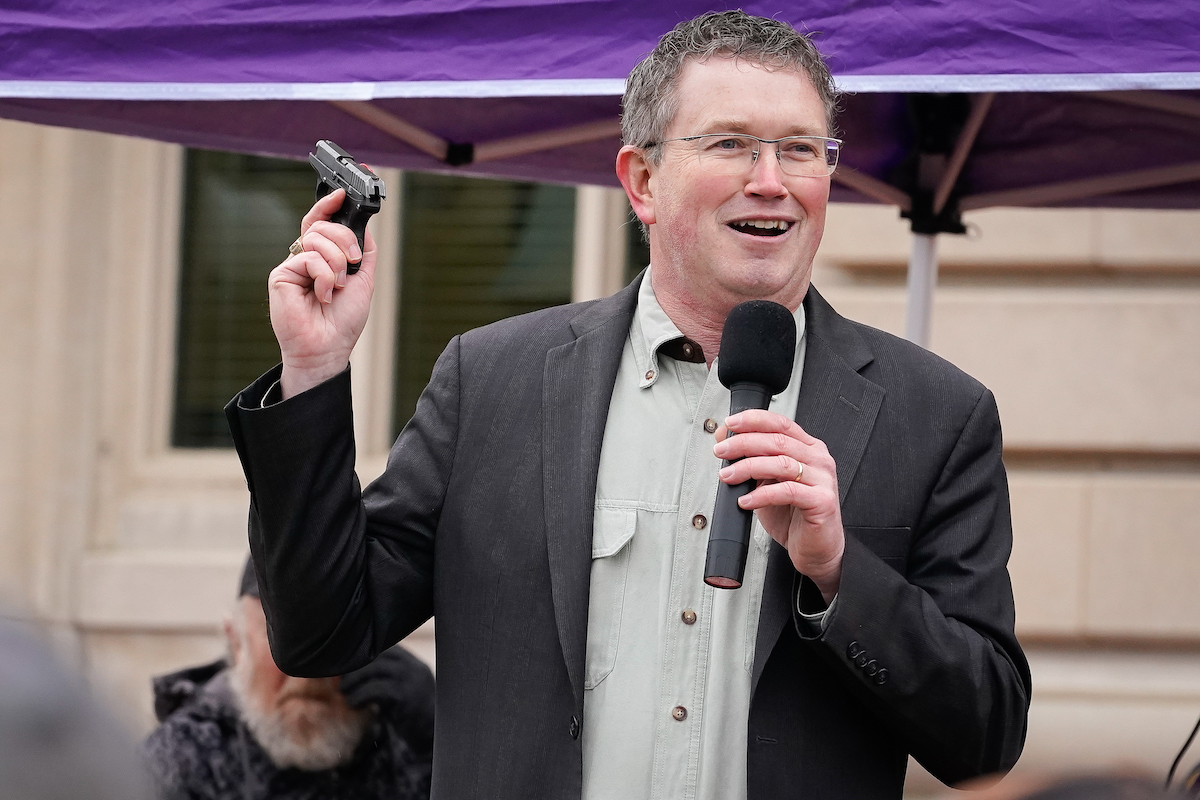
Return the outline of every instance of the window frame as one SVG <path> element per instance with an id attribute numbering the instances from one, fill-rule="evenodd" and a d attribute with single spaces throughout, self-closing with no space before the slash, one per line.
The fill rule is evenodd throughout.
<path id="1" fill-rule="evenodd" d="M 181 238 L 184 208 L 186 149 L 167 145 L 169 151 L 157 200 L 165 224 L 158 226 L 154 263 L 172 265 L 171 269 L 142 268 L 143 278 L 151 284 L 153 299 L 146 311 L 145 341 L 153 342 L 148 384 L 139 395 L 149 400 L 138 415 L 148 423 L 144 433 L 142 476 L 190 476 L 206 481 L 241 480 L 240 466 L 233 449 L 177 447 L 171 444 L 178 348 L 179 294 L 182 266 Z M 352 385 L 358 472 L 364 484 L 383 472 L 394 436 L 391 431 L 395 360 L 395 339 L 402 285 L 403 171 L 386 168 L 376 170 L 386 185 L 389 198 L 370 226 L 379 251 L 374 298 L 366 327 L 351 357 Z M 622 190 L 595 186 L 577 186 L 571 298 L 573 302 L 605 296 L 621 288 L 625 281 L 627 239 L 631 227 L 628 203 Z"/>

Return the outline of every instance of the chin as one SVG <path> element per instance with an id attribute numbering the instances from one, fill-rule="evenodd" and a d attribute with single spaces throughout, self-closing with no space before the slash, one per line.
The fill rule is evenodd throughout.
<path id="1" fill-rule="evenodd" d="M 800 281 L 795 266 L 775 263 L 762 263 L 750 262 L 741 267 L 732 278 L 723 282 L 725 290 L 733 296 L 746 300 L 757 299 L 771 299 L 786 305 L 798 304 L 803 297 L 808 285 L 808 277 L 806 273 Z"/>
<path id="2" fill-rule="evenodd" d="M 243 720 L 258 743 L 275 766 L 281 769 L 292 768 L 308 771 L 320 771 L 334 768 L 350 761 L 370 722 L 372 711 L 351 709 L 340 693 L 335 691 L 320 696 L 303 694 L 276 698 L 274 702 L 247 690 L 248 681 L 235 670 L 230 683 L 239 702 Z"/>
<path id="3" fill-rule="evenodd" d="M 284 701 L 279 705 L 276 713 L 284 726 L 295 733 L 295 738 L 305 740 L 314 738 L 323 727 L 348 713 L 350 709 L 337 707 L 331 699 L 293 698 Z"/>
<path id="4" fill-rule="evenodd" d="M 330 769 L 350 761 L 366 729 L 369 719 L 369 711 L 350 709 L 345 703 L 308 699 L 294 699 L 285 702 L 276 713 L 265 713 L 253 722 L 248 714 L 245 720 L 256 738 L 276 766 L 281 768 L 294 767 L 301 770 L 314 771 Z"/>

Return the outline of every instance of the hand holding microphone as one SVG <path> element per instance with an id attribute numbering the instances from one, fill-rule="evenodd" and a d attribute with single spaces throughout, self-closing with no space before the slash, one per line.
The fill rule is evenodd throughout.
<path id="1" fill-rule="evenodd" d="M 770 301 L 758 300 L 741 303 L 732 309 L 725 321 L 718 360 L 718 378 L 731 392 L 730 415 L 750 409 L 767 409 L 772 395 L 783 392 L 790 381 L 796 342 L 796 328 L 793 316 L 784 306 Z M 738 501 L 755 487 L 749 479 L 735 484 L 719 483 L 711 528 L 705 568 L 705 583 L 720 588 L 738 588 L 742 584 L 753 514 L 738 505 Z M 722 466 L 729 467 L 728 459 Z"/>
<path id="2" fill-rule="evenodd" d="M 731 411 L 727 434 L 714 448 L 714 453 L 724 460 L 712 522 L 705 582 L 730 589 L 741 585 L 753 512 L 769 535 L 787 549 L 794 567 L 813 581 L 828 603 L 838 591 L 844 545 L 835 463 L 824 443 L 804 431 L 792 418 L 765 410 L 772 396 L 786 388 L 794 357 L 795 325 L 790 311 L 773 303 L 773 328 L 764 321 L 747 321 L 743 314 L 759 315 L 762 311 L 738 311 L 750 303 L 736 307 L 726 320 L 718 362 L 718 376 L 731 390 Z M 757 404 L 746 404 L 747 391 L 735 385 L 758 382 L 767 391 Z M 791 344 L 781 354 L 779 345 L 765 341 L 781 337 L 787 342 L 789 328 Z M 774 366 L 769 370 L 762 362 L 769 359 Z M 774 375 L 769 386 L 761 378 Z M 806 376 L 806 380 L 818 380 L 818 376 Z M 786 314 L 786 326 L 780 313 Z"/>

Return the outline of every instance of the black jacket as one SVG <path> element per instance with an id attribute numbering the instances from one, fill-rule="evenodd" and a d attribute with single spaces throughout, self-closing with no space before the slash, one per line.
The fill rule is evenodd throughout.
<path id="1" fill-rule="evenodd" d="M 161 722 L 143 744 L 143 754 L 165 800 L 405 800 L 424 800 L 429 797 L 430 755 L 418 756 L 400 733 L 404 723 L 392 719 L 386 706 L 379 710 L 350 761 L 333 769 L 318 771 L 276 768 L 241 719 L 237 703 L 228 683 L 228 672 L 224 660 L 155 678 L 155 711 Z"/>
<path id="2" fill-rule="evenodd" d="M 456 337 L 441 356 L 413 417 L 392 449 L 386 472 L 359 497 L 347 372 L 288 401 L 259 408 L 278 368 L 237 396 L 226 410 L 252 495 L 250 537 L 276 660 L 294 674 L 328 675 L 354 668 L 437 613 L 438 713 L 433 790 L 435 798 L 579 798 L 582 778 L 581 724 L 594 499 L 601 446 L 613 384 L 636 302 L 637 281 L 613 297 L 512 318 Z M 943 360 L 909 342 L 843 319 L 811 288 L 805 301 L 807 349 L 796 418 L 808 432 L 824 441 L 835 459 L 847 542 L 838 602 L 818 636 L 799 624 L 795 600 L 806 590 L 782 547 L 772 544 L 757 634 L 749 722 L 747 782 L 749 799 L 900 798 L 908 753 L 947 783 L 1012 767 L 1023 745 L 1030 688 L 1028 666 L 1014 635 L 1014 607 L 1006 566 L 1012 540 L 997 407 L 988 389 Z"/>

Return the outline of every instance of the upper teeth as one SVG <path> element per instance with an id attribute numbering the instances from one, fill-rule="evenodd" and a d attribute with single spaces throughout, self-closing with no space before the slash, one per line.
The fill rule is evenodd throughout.
<path id="1" fill-rule="evenodd" d="M 789 222 L 780 220 L 748 220 L 737 223 L 737 225 L 754 227 L 762 229 L 779 229 L 785 231 L 789 228 Z"/>

